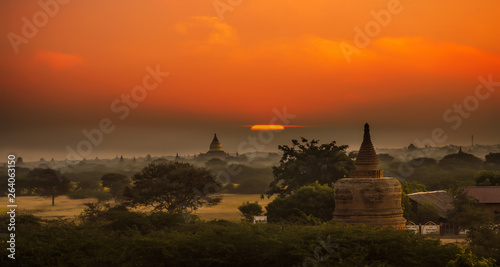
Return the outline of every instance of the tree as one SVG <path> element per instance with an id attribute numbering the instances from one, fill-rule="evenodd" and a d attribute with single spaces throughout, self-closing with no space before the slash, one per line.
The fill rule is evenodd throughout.
<path id="1" fill-rule="evenodd" d="M 125 189 L 126 204 L 133 206 L 151 206 L 156 210 L 160 211 L 165 210 L 170 213 L 180 212 L 194 210 L 201 206 L 218 204 L 222 198 L 220 194 L 221 183 L 205 168 L 198 168 L 188 163 L 174 162 L 166 163 L 151 163 L 133 176 L 133 186 Z"/>
<path id="2" fill-rule="evenodd" d="M 484 257 L 480 258 L 469 250 L 467 252 L 463 247 L 460 254 L 457 254 L 455 259 L 451 260 L 447 263 L 446 267 L 494 267 L 495 265 L 495 260 L 491 258 L 485 259 Z"/>
<path id="3" fill-rule="evenodd" d="M 500 254 L 498 253 L 500 250 L 500 233 L 494 223 L 493 216 L 486 212 L 481 206 L 477 199 L 468 195 L 466 191 L 461 187 L 456 193 L 453 203 L 454 208 L 448 212 L 448 217 L 451 222 L 459 226 L 460 228 L 469 230 L 467 234 L 469 241 L 469 247 L 480 255 L 487 257 L 492 257 L 499 261 L 500 261 Z"/>
<path id="4" fill-rule="evenodd" d="M 462 188 L 459 188 L 456 193 L 454 197 L 453 203 L 453 207 L 448 213 L 448 217 L 450 221 L 458 226 L 462 229 L 467 229 L 471 231 L 484 227 L 488 227 L 492 224 L 493 219 L 481 206 L 478 200 L 472 196 L 468 195 L 467 191 Z"/>
<path id="5" fill-rule="evenodd" d="M 51 169 L 40 168 L 36 168 L 28 174 L 30 180 L 29 185 L 34 191 L 37 194 L 44 197 L 52 197 L 52 206 L 54 206 L 54 201 L 56 197 L 65 194 L 69 192 L 70 188 L 70 180 L 64 176 L 58 171 Z"/>
<path id="6" fill-rule="evenodd" d="M 284 220 L 293 221 L 305 216 L 312 216 L 322 221 L 330 221 L 333 217 L 333 213 L 335 206 L 334 193 L 334 189 L 326 185 L 320 185 L 317 181 L 309 185 L 301 187 L 292 194 L 283 198 L 278 197 L 268 204 L 266 208 L 268 217 L 270 221 L 277 221 L 282 219 Z"/>
<path id="7" fill-rule="evenodd" d="M 103 186 L 109 188 L 110 192 L 114 199 L 119 201 L 123 199 L 124 190 L 130 183 L 131 181 L 132 180 L 125 175 L 116 173 L 109 173 L 107 174 L 106 174 L 101 177 L 102 185 Z"/>
<path id="8" fill-rule="evenodd" d="M 278 146 L 279 150 L 283 151 L 283 155 L 278 166 L 273 167 L 274 180 L 270 183 L 269 190 L 264 193 L 269 197 L 277 193 L 281 198 L 291 194 L 300 187 L 310 184 L 317 181 L 321 184 L 327 184 L 332 185 L 337 180 L 348 176 L 351 170 L 355 168 L 353 159 L 348 156 L 346 150 L 348 145 L 337 146 L 335 140 L 328 144 L 318 145 L 318 139 L 309 141 L 301 136 L 301 143 L 296 140 L 292 140 L 293 146 L 283 145 Z"/>
<path id="9" fill-rule="evenodd" d="M 478 173 L 475 176 L 476 185 L 493 186 L 500 185 L 500 172 L 496 171 L 482 171 Z"/>
<path id="10" fill-rule="evenodd" d="M 263 212 L 262 206 L 257 203 L 259 202 L 250 203 L 248 200 L 245 204 L 245 202 L 240 206 L 238 208 L 242 214 L 242 217 L 243 215 L 245 221 L 252 222 L 254 217 L 254 216 L 258 216 L 262 214 Z"/>
<path id="11" fill-rule="evenodd" d="M 491 152 L 485 156 L 486 161 L 484 162 L 492 164 L 500 165 L 500 153 L 495 153 Z"/>
<path id="12" fill-rule="evenodd" d="M 437 165 L 437 160 L 432 158 L 424 157 L 420 157 L 412 159 L 408 162 L 413 166 L 418 167 L 427 167 L 425 168 L 433 167 Z"/>
<path id="13" fill-rule="evenodd" d="M 100 189 L 102 190 L 102 188 L 98 180 L 94 179 L 85 179 L 78 182 L 77 189 L 78 190 L 92 190 L 96 191 Z"/>
<path id="14" fill-rule="evenodd" d="M 210 169 L 221 170 L 227 167 L 227 162 L 221 159 L 217 158 L 213 158 L 209 160 L 205 163 L 205 166 Z"/>
<path id="15" fill-rule="evenodd" d="M 434 222 L 438 222 L 439 218 L 440 218 L 437 209 L 434 204 L 426 202 L 422 203 L 418 203 L 418 213 L 416 214 L 415 221 L 417 223 L 425 223 L 430 221 Z"/>
<path id="16" fill-rule="evenodd" d="M 407 181 L 402 183 L 402 207 L 404 212 L 403 217 L 408 220 L 413 220 L 414 222 L 417 218 L 418 219 L 416 214 L 414 213 L 410 199 L 408 196 L 408 194 L 419 192 L 423 192 L 427 191 L 426 186 L 422 184 L 420 184 L 414 181 L 410 182 Z M 426 208 L 425 206 L 424 209 Z"/>
<path id="17" fill-rule="evenodd" d="M 409 194 L 420 192 L 426 192 L 427 190 L 425 185 L 417 183 L 418 182 L 414 181 L 409 182 L 407 181 L 402 183 L 402 189 L 404 193 Z"/>

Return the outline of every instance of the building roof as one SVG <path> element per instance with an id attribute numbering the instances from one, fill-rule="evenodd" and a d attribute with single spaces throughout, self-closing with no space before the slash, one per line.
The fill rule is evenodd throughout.
<path id="1" fill-rule="evenodd" d="M 444 189 L 439 191 L 420 192 L 409 194 L 408 193 L 408 197 L 412 200 L 420 204 L 423 203 L 429 203 L 435 206 L 437 210 L 438 214 L 441 218 L 447 218 L 447 214 L 449 210 L 453 208 L 453 199 L 451 195 L 449 195 Z"/>
<path id="2" fill-rule="evenodd" d="M 495 204 L 500 203 L 500 186 L 470 186 L 468 187 L 464 187 L 464 188 L 470 196 L 472 196 L 479 200 L 480 203 L 487 204 L 485 203 L 491 204 Z"/>

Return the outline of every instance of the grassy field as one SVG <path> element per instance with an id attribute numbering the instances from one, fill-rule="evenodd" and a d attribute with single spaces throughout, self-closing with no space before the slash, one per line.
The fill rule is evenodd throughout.
<path id="1" fill-rule="evenodd" d="M 16 210 L 17 214 L 33 214 L 37 216 L 40 216 L 45 219 L 55 219 L 59 218 L 68 219 L 66 218 L 73 219 L 82 212 L 85 207 L 83 203 L 93 202 L 95 199 L 70 199 L 65 196 L 62 196 L 55 199 L 55 206 L 51 206 L 51 199 L 35 196 L 26 196 L 24 197 L 16 197 L 16 203 L 18 206 Z M 213 207 L 205 207 L 201 208 L 196 212 L 202 220 L 223 219 L 233 221 L 239 221 L 241 217 L 238 208 L 242 203 L 248 201 L 252 202 L 257 201 L 264 207 L 273 199 L 267 199 L 261 200 L 259 194 L 224 194 L 222 202 L 218 205 Z M 3 196 L 0 203 L 8 203 L 7 198 Z M 1 214 L 9 210 L 6 209 L 0 209 Z"/>
<path id="2" fill-rule="evenodd" d="M 198 210 L 197 213 L 201 219 L 207 220 L 218 219 L 223 219 L 233 221 L 239 221 L 241 218 L 238 208 L 242 203 L 248 201 L 253 202 L 258 201 L 260 205 L 264 207 L 275 198 L 273 197 L 270 199 L 260 199 L 260 195 L 256 194 L 225 194 L 223 199 L 221 203 L 213 207 L 205 207 Z"/>

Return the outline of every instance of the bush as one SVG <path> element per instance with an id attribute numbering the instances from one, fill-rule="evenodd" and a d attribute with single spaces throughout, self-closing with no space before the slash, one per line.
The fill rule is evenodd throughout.
<path id="1" fill-rule="evenodd" d="M 72 191 L 67 194 L 68 198 L 73 199 L 95 198 L 100 201 L 104 201 L 112 199 L 112 195 L 108 193 L 101 190 L 97 190 L 81 189 L 77 189 L 79 190 Z"/>
<path id="2" fill-rule="evenodd" d="M 111 219 L 111 223 L 109 224 L 109 228 L 114 231 L 127 232 L 133 231 L 137 231 L 143 234 L 149 233 L 153 227 L 148 217 L 143 213 L 138 212 L 122 211 L 116 212 L 110 212 L 106 215 Z"/>
<path id="3" fill-rule="evenodd" d="M 196 216 L 195 215 L 191 215 L 185 214 L 185 215 L 177 213 L 176 214 L 161 212 L 152 212 L 148 217 L 149 220 L 151 225 L 156 229 L 162 229 L 175 226 L 178 226 L 185 223 L 186 219 L 190 220 L 194 220 L 192 216 Z M 186 218 L 185 216 L 190 216 Z"/>
<path id="4" fill-rule="evenodd" d="M 148 225 L 147 216 L 134 213 L 117 212 L 115 219 L 115 230 L 110 230 L 109 225 L 93 224 L 78 225 L 67 221 L 50 221 L 37 225 L 24 222 L 16 225 L 16 231 L 23 234 L 16 235 L 16 262 L 12 261 L 6 257 L 6 243 L 0 243 L 0 266 L 9 266 L 13 264 L 24 266 L 64 266 L 70 264 L 76 266 L 294 266 L 301 266 L 305 263 L 324 266 L 445 266 L 450 260 L 454 260 L 461 250 L 454 244 L 442 245 L 439 240 L 428 239 L 410 232 L 390 229 L 380 229 L 364 226 L 344 226 L 327 224 L 316 226 L 265 224 L 259 225 L 234 223 L 221 220 L 183 224 L 159 230 L 152 227 L 142 233 L 134 230 Z M 132 232 L 129 222 L 134 226 Z M 4 216 L 0 221 L 6 221 Z"/>
<path id="5" fill-rule="evenodd" d="M 296 221 L 309 216 L 315 217 L 321 221 L 330 221 L 333 217 L 333 212 L 335 207 L 334 192 L 333 188 L 326 185 L 321 185 L 317 182 L 314 183 L 300 188 L 291 195 L 284 198 L 278 197 L 266 206 L 268 221 L 275 222 L 282 220 L 289 221 Z"/>
<path id="6" fill-rule="evenodd" d="M 461 253 L 457 255 L 455 259 L 448 262 L 447 267 L 494 267 L 495 265 L 495 260 L 491 258 L 486 259 L 484 258 L 479 258 L 470 251 L 466 251 L 465 249 L 462 249 Z"/>
<path id="7" fill-rule="evenodd" d="M 262 214 L 263 212 L 262 206 L 258 204 L 258 202 L 251 203 L 247 201 L 246 203 L 242 203 L 242 205 L 238 207 L 238 211 L 239 209 L 242 214 L 244 218 L 243 220 L 249 222 L 253 222 L 253 220 L 254 216 L 258 216 Z"/>

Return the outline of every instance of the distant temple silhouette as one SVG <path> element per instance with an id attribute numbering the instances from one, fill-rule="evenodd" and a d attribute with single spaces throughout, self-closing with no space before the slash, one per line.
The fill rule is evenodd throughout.
<path id="1" fill-rule="evenodd" d="M 209 150 L 207 153 L 201 154 L 198 156 L 201 158 L 207 158 L 205 159 L 215 158 L 224 159 L 230 155 L 223 151 L 222 146 L 218 139 L 216 134 L 214 134 L 214 137 L 210 145 Z"/>

